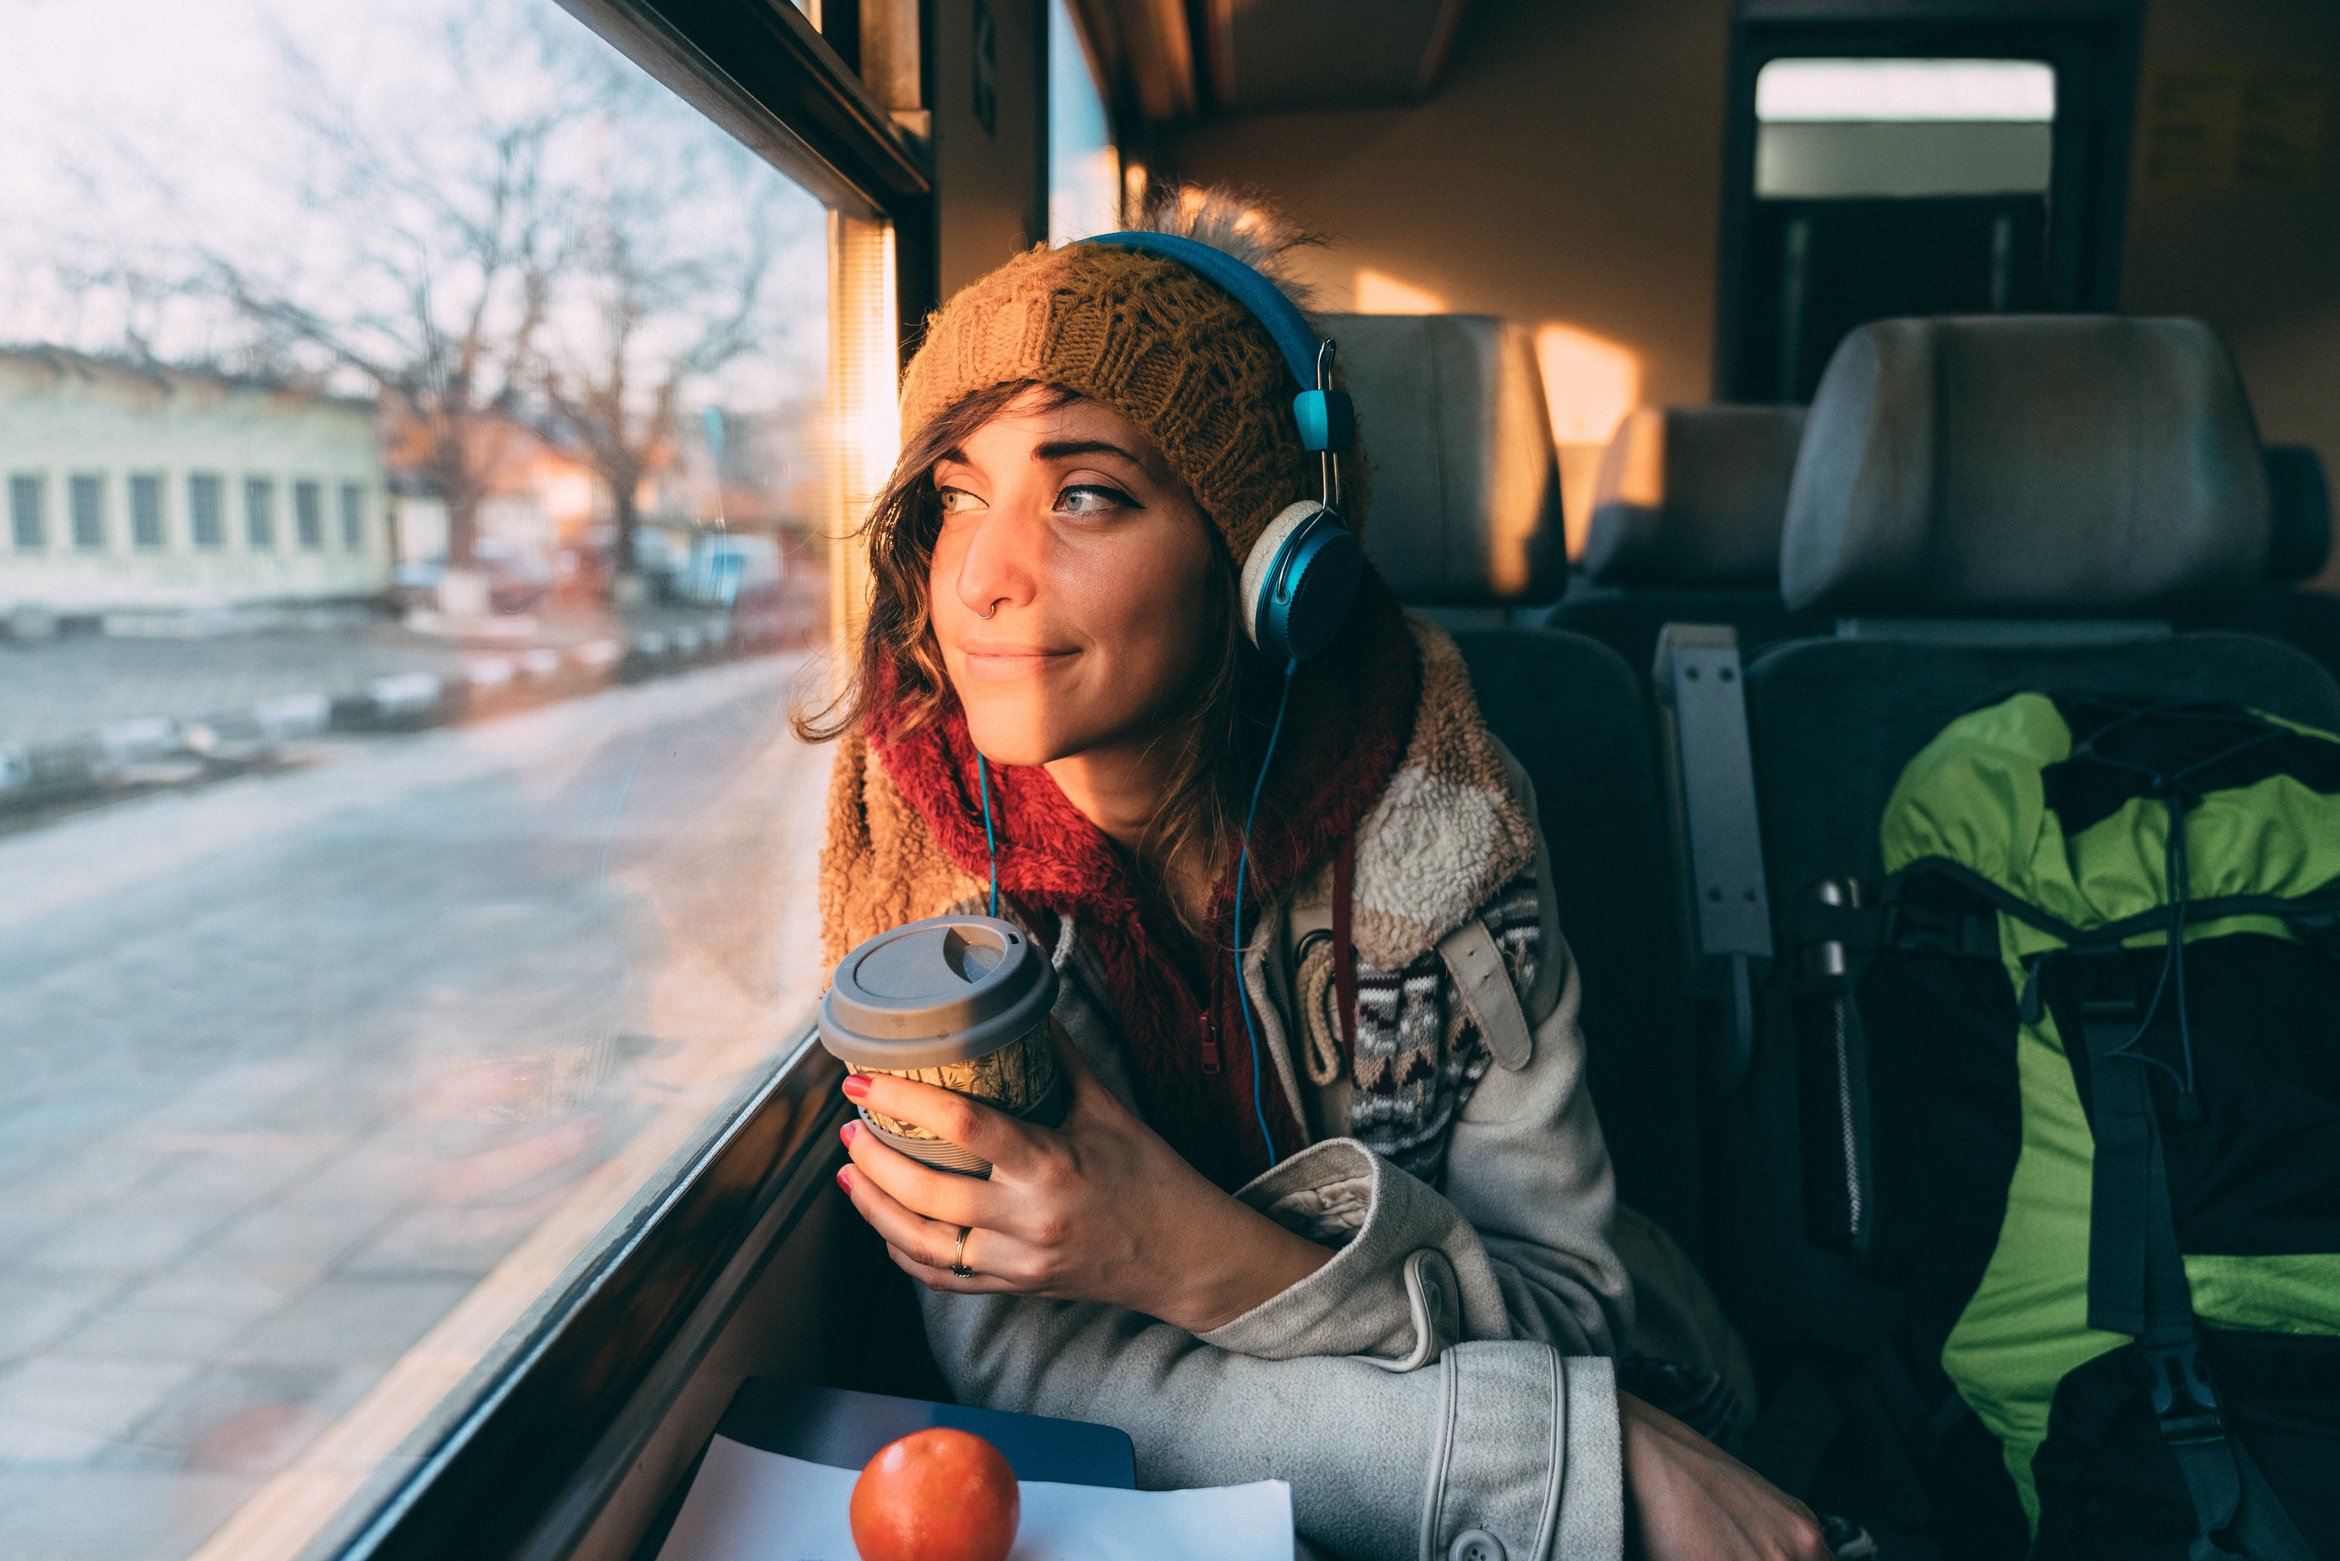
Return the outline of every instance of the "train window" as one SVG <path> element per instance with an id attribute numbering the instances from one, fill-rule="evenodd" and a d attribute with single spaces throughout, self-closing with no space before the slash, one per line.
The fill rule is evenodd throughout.
<path id="1" fill-rule="evenodd" d="M 257 1561 L 338 1547 L 507 1374 L 798 1042 L 822 973 L 813 881 L 827 756 L 788 734 L 791 680 L 829 623 L 822 536 L 888 460 L 897 310 L 884 220 L 833 209 L 547 0 L 246 0 L 200 7 L 0 0 L 13 70 L 0 117 L 0 461 L 9 512 L 0 571 L 0 1278 L 0 1555 Z"/>
<path id="2" fill-rule="evenodd" d="M 1121 219 L 1122 172 L 1097 74 L 1084 38 L 1066 0 L 1049 0 L 1048 53 L 1048 201 L 1050 242 L 1058 244 L 1118 227 Z"/>

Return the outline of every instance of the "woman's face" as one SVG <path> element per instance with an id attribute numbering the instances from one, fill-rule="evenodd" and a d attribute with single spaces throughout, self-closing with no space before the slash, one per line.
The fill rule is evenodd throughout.
<path id="1" fill-rule="evenodd" d="M 930 567 L 931 616 L 944 663 L 980 751 L 1003 764 L 1039 764 L 1147 739 L 1171 717 L 1196 676 L 1210 626 L 1209 595 L 1214 545 L 1204 517 L 1148 439 L 1113 410 L 1084 399 L 1049 408 L 1050 393 L 1036 388 L 1010 404 L 932 468 L 944 512 Z"/>

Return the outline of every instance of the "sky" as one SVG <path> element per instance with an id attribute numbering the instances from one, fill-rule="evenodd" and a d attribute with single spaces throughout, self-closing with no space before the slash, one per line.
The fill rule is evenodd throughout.
<path id="1" fill-rule="evenodd" d="M 313 59 L 332 106 L 377 123 L 422 125 L 453 90 L 451 62 L 433 29 L 450 16 L 473 13 L 494 22 L 542 14 L 554 29 L 582 36 L 581 26 L 545 0 L 0 0 L 0 36 L 7 39 L 9 89 L 0 95 L 0 342 L 50 341 L 100 351 L 122 346 L 125 313 L 114 292 L 75 281 L 73 273 L 176 254 L 194 240 L 232 251 L 257 266 L 301 271 L 308 286 L 334 296 L 347 242 L 302 210 L 299 189 L 319 164 L 292 111 L 296 83 L 283 62 L 285 39 Z M 818 378 L 826 337 L 821 215 L 812 201 L 627 65 L 622 68 L 643 87 L 598 145 L 689 144 L 694 186 L 664 197 L 671 238 L 717 250 L 751 196 L 766 195 L 781 239 L 767 327 L 769 348 L 726 370 L 720 392 L 734 402 L 776 400 Z M 162 357 L 201 357 L 227 350 L 241 330 L 216 307 L 178 307 L 143 319 Z M 476 59 L 484 96 L 527 92 L 531 81 L 501 60 Z"/>

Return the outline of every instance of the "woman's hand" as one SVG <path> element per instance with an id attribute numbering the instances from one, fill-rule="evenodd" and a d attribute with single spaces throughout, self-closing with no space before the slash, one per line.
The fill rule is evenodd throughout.
<path id="1" fill-rule="evenodd" d="M 896 1264 L 932 1289 L 981 1294 L 1009 1293 L 1114 1304 L 1202 1333 L 1226 1323 L 1320 1267 L 1332 1254 L 1246 1206 L 1208 1181 L 1112 1094 L 1060 1038 L 1057 1048 L 1071 1096 L 1067 1117 L 1053 1130 L 1029 1124 L 948 1090 L 884 1074 L 853 1075 L 845 1090 L 877 1113 L 917 1125 L 993 1163 L 988 1181 L 933 1169 L 893 1149 L 856 1121 L 842 1129 L 852 1163 L 838 1178 L 857 1210 L 883 1237 Z M 962 1227 L 972 1227 L 961 1261 L 976 1273 L 963 1278 L 950 1271 Z"/>
<path id="2" fill-rule="evenodd" d="M 1637 1554 L 1651 1561 L 1830 1561 L 1831 1553 L 1812 1512 L 1682 1423 L 1629 1394 L 1619 1394 L 1628 1507 L 1641 1540 Z"/>

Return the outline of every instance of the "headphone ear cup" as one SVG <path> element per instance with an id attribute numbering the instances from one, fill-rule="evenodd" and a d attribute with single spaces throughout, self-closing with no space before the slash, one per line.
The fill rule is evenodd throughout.
<path id="1" fill-rule="evenodd" d="M 1336 637 L 1354 599 L 1363 571 L 1362 548 L 1333 511 L 1317 501 L 1301 501 L 1287 507 L 1270 522 L 1248 553 L 1241 575 L 1240 603 L 1247 632 L 1263 653 L 1278 662 L 1307 660 L 1320 652 Z"/>

